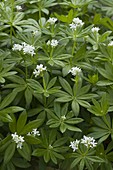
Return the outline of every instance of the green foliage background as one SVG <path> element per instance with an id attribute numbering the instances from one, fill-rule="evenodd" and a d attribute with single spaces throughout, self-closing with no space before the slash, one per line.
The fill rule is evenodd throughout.
<path id="1" fill-rule="evenodd" d="M 0 170 L 72 170 L 105 170 L 113 170 L 113 84 L 113 46 L 107 45 L 113 40 L 113 0 L 24 0 L 1 0 L 0 3 Z M 87 150 L 87 148 L 81 145 L 80 152 L 73 152 L 69 146 L 71 141 L 82 138 L 83 135 L 94 137 L 98 143 L 97 147 Z M 31 56 L 20 51 L 12 51 L 13 44 L 20 44 L 24 42 L 35 47 L 35 55 Z M 24 136 L 25 141 L 23 145 L 22 149 L 17 149 L 16 144 L 12 140 L 11 134 L 15 133 L 16 131 L 18 135 Z M 70 29 L 69 25 L 75 17 L 79 17 L 84 23 L 82 29 L 78 28 L 75 32 Z M 37 77 L 32 74 L 38 64 L 42 64 L 47 67 L 47 71 Z M 71 68 L 78 66 L 83 72 L 75 77 L 68 73 Z M 57 47 L 53 48 L 47 45 L 47 41 L 55 38 L 59 42 Z M 36 137 L 26 135 L 32 130 L 37 127 L 41 135 Z M 49 17 L 53 17 L 57 18 L 57 22 L 53 25 L 49 25 L 47 21 Z M 99 32 L 91 32 L 92 27 L 100 27 Z M 17 5 L 21 5 L 22 9 L 18 11 L 16 8 Z"/>

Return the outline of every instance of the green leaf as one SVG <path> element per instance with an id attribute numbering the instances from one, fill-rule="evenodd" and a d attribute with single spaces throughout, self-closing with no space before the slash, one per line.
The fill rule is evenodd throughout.
<path id="1" fill-rule="evenodd" d="M 91 155 L 87 157 L 87 159 L 93 162 L 103 162 L 105 161 L 101 158 L 97 156 L 91 156 Z"/>
<path id="2" fill-rule="evenodd" d="M 66 125 L 63 123 L 62 122 L 60 126 L 60 130 L 63 134 L 66 130 Z"/>
<path id="3" fill-rule="evenodd" d="M 17 149 L 20 155 L 28 161 L 32 160 L 31 159 L 31 150 L 27 143 L 25 142 L 24 141 L 22 149 L 17 148 L 19 149 Z"/>
<path id="4" fill-rule="evenodd" d="M 2 109 L 9 105 L 15 98 L 17 94 L 18 93 L 13 91 L 7 95 L 0 104 L 0 109 Z"/>
<path id="5" fill-rule="evenodd" d="M 66 80 L 61 77 L 59 77 L 60 84 L 61 84 L 65 91 L 69 93 L 69 94 L 73 96 L 73 94 L 72 89 L 70 85 Z"/>
<path id="6" fill-rule="evenodd" d="M 25 95 L 26 105 L 29 106 L 32 101 L 32 93 L 29 87 L 25 90 Z"/>
<path id="7" fill-rule="evenodd" d="M 37 128 L 42 125 L 43 121 L 43 119 L 36 119 L 38 120 L 34 120 L 25 125 L 22 131 L 21 130 L 21 134 L 28 134 L 26 133 L 30 132 L 35 128 Z"/>
<path id="8" fill-rule="evenodd" d="M 80 111 L 80 107 L 77 101 L 75 100 L 73 100 L 72 103 L 71 108 L 72 106 L 72 111 L 73 111 L 75 116 L 78 116 Z"/>
<path id="9" fill-rule="evenodd" d="M 4 164 L 6 164 L 10 161 L 13 156 L 15 152 L 15 148 L 16 144 L 13 142 L 12 144 L 11 142 L 5 151 L 4 158 Z"/>
<path id="10" fill-rule="evenodd" d="M 20 158 L 13 158 L 12 161 L 15 166 L 21 168 L 29 168 L 31 166 L 30 163 L 25 160 L 26 159 Z"/>
<path id="11" fill-rule="evenodd" d="M 48 89 L 49 89 L 53 86 L 54 86 L 55 83 L 57 79 L 57 77 L 54 77 L 53 79 L 49 81 L 47 88 Z"/>
<path id="12" fill-rule="evenodd" d="M 0 120 L 4 122 L 12 122 L 13 121 L 10 115 L 6 114 L 2 114 L 4 115 L 0 115 Z"/>
<path id="13" fill-rule="evenodd" d="M 20 134 L 21 134 L 21 132 L 23 129 L 26 123 L 27 119 L 27 112 L 25 111 L 23 111 L 20 115 L 17 122 L 17 133 Z"/>
<path id="14" fill-rule="evenodd" d="M 30 135 L 29 137 L 28 135 L 24 137 L 26 142 L 30 144 L 40 144 L 41 142 L 42 141 L 38 138 Z"/>
<path id="15" fill-rule="evenodd" d="M 19 112 L 24 110 L 24 108 L 16 106 L 13 106 L 6 108 L 0 111 L 0 115 L 3 114 L 12 113 L 10 114 L 14 113 Z"/>

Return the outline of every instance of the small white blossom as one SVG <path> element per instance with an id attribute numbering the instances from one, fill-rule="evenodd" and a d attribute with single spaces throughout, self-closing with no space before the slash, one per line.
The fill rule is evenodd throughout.
<path id="1" fill-rule="evenodd" d="M 113 41 L 112 41 L 107 45 L 109 46 L 113 46 Z"/>
<path id="2" fill-rule="evenodd" d="M 90 30 L 93 32 L 97 32 L 101 29 L 98 27 L 94 27 Z"/>
<path id="3" fill-rule="evenodd" d="M 33 128 L 32 132 L 28 132 L 27 136 L 28 135 L 29 136 L 34 136 L 35 137 L 36 136 L 40 136 L 40 134 L 38 130 L 36 129 L 38 128 L 34 129 Z"/>
<path id="4" fill-rule="evenodd" d="M 74 76 L 75 76 L 82 71 L 81 70 L 81 69 L 77 67 L 73 67 L 67 72 L 70 73 Z"/>
<path id="5" fill-rule="evenodd" d="M 23 51 L 24 54 L 30 54 L 32 56 L 35 54 L 34 49 L 35 51 L 35 47 L 24 42 L 23 41 L 22 45 L 18 44 L 14 44 L 12 50 L 15 51 Z"/>
<path id="6" fill-rule="evenodd" d="M 69 25 L 72 30 L 76 30 L 77 27 L 82 27 L 84 24 L 85 23 L 81 21 L 83 20 L 81 20 L 77 17 L 78 18 L 74 18 L 72 23 L 70 24 Z"/>
<path id="7" fill-rule="evenodd" d="M 33 136 L 40 136 L 40 134 L 38 130 L 37 129 L 33 129 L 31 133 Z"/>
<path id="8" fill-rule="evenodd" d="M 34 30 L 32 34 L 34 35 L 37 35 L 38 33 L 38 31 L 36 30 L 35 31 Z"/>
<path id="9" fill-rule="evenodd" d="M 70 142 L 69 148 L 70 146 L 73 150 L 74 153 L 78 148 L 78 146 L 80 142 L 81 141 L 76 139 L 76 141 Z"/>
<path id="10" fill-rule="evenodd" d="M 34 49 L 35 51 L 35 47 L 24 42 L 22 43 L 23 47 L 23 53 L 26 54 L 30 54 L 32 56 L 35 54 Z"/>
<path id="11" fill-rule="evenodd" d="M 12 50 L 15 51 L 21 51 L 23 48 L 23 46 L 19 44 L 14 44 Z"/>
<path id="12" fill-rule="evenodd" d="M 16 8 L 18 11 L 23 9 L 22 8 L 22 7 L 18 5 L 17 4 Z"/>
<path id="13" fill-rule="evenodd" d="M 66 116 L 64 115 L 60 117 L 62 118 L 60 119 L 65 120 L 66 118 Z"/>
<path id="14" fill-rule="evenodd" d="M 46 71 L 46 67 L 43 67 L 43 64 L 39 64 L 41 65 L 37 65 L 36 68 L 37 69 L 34 69 L 33 75 L 34 73 L 35 77 L 39 76 L 41 72 Z"/>
<path id="15" fill-rule="evenodd" d="M 69 25 L 72 30 L 76 30 L 77 25 L 73 23 L 69 24 Z"/>
<path id="16" fill-rule="evenodd" d="M 51 24 L 51 25 L 55 24 L 55 23 L 57 20 L 57 18 L 51 17 L 53 18 L 49 18 L 47 22 Z"/>
<path id="17" fill-rule="evenodd" d="M 15 134 L 11 134 L 13 141 L 17 144 L 17 148 L 23 149 L 22 148 L 24 140 L 24 137 L 22 136 L 17 135 L 17 132 L 13 133 Z"/>
<path id="18" fill-rule="evenodd" d="M 58 45 L 58 41 L 54 39 L 50 40 L 48 40 L 47 45 L 51 45 L 52 47 L 56 47 Z"/>
<path id="19" fill-rule="evenodd" d="M 81 21 L 83 20 L 81 20 L 77 17 L 78 18 L 74 18 L 73 21 L 76 25 L 81 26 L 85 25 L 83 24 L 85 23 Z"/>
<path id="20" fill-rule="evenodd" d="M 83 143 L 86 147 L 90 147 L 91 148 L 96 147 L 97 143 L 96 143 L 94 138 L 92 137 L 88 137 L 84 135 L 83 138 L 82 140 L 81 138 L 81 143 Z"/>

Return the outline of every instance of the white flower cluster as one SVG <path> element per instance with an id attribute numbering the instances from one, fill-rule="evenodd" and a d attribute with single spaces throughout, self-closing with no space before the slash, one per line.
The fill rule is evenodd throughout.
<path id="1" fill-rule="evenodd" d="M 47 66 L 43 67 L 43 64 L 39 64 L 41 65 L 37 65 L 36 68 L 37 69 L 34 69 L 33 75 L 34 73 L 35 77 L 39 76 L 41 72 L 46 71 L 46 67 Z"/>
<path id="2" fill-rule="evenodd" d="M 82 71 L 81 70 L 81 69 L 77 67 L 73 67 L 67 72 L 70 73 L 74 76 L 75 76 Z"/>
<path id="3" fill-rule="evenodd" d="M 92 137 L 88 137 L 84 135 L 83 138 L 82 140 L 81 138 L 81 143 L 83 143 L 86 147 L 90 147 L 91 148 L 96 147 L 97 143 L 96 143 L 94 138 Z"/>
<path id="4" fill-rule="evenodd" d="M 26 54 L 30 54 L 32 56 L 35 54 L 34 49 L 35 51 L 35 47 L 24 42 L 23 41 L 22 45 L 18 44 L 14 44 L 12 50 L 15 51 L 22 51 L 23 49 L 23 53 Z"/>
<path id="5" fill-rule="evenodd" d="M 58 45 L 58 41 L 54 39 L 50 40 L 48 40 L 47 45 L 50 45 L 52 47 L 56 47 Z"/>
<path id="6" fill-rule="evenodd" d="M 51 17 L 46 21 L 52 25 L 56 23 L 55 22 L 57 21 L 57 18 Z"/>
<path id="7" fill-rule="evenodd" d="M 85 23 L 81 21 L 83 20 L 81 20 L 77 17 L 78 18 L 74 18 L 72 23 L 70 24 L 69 25 L 72 30 L 76 30 L 77 27 L 82 27 L 84 24 Z"/>
<path id="8" fill-rule="evenodd" d="M 96 143 L 94 138 L 92 137 L 88 137 L 84 135 L 83 138 L 84 139 L 78 140 L 76 138 L 76 141 L 70 142 L 69 148 L 70 146 L 73 150 L 74 153 L 76 150 L 77 150 L 80 143 L 84 144 L 87 148 L 92 148 L 96 147 L 97 143 Z"/>
<path id="9" fill-rule="evenodd" d="M 30 136 L 30 135 L 35 137 L 36 136 L 40 136 L 40 134 L 38 130 L 36 129 L 38 128 L 34 129 L 33 128 L 32 132 L 30 132 L 26 135 Z"/>
<path id="10" fill-rule="evenodd" d="M 17 11 L 23 10 L 21 9 L 23 8 L 19 5 L 16 6 Z"/>
<path id="11" fill-rule="evenodd" d="M 17 135 L 17 132 L 13 133 L 15 134 L 11 134 L 13 141 L 17 144 L 17 148 L 23 149 L 22 148 L 24 140 L 24 137 L 22 136 Z"/>
<path id="12" fill-rule="evenodd" d="M 95 32 L 97 32 L 101 29 L 98 27 L 94 27 L 90 30 L 94 33 Z"/>
<path id="13" fill-rule="evenodd" d="M 109 46 L 113 46 L 113 41 L 112 41 L 107 45 Z"/>

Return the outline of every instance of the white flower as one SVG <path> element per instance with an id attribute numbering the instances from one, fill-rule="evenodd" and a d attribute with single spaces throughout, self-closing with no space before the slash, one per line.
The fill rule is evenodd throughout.
<path id="1" fill-rule="evenodd" d="M 40 134 L 38 130 L 37 129 L 33 129 L 31 133 L 33 136 L 40 136 Z"/>
<path id="2" fill-rule="evenodd" d="M 75 30 L 77 26 L 76 24 L 72 23 L 70 24 L 69 25 L 72 30 Z"/>
<path id="3" fill-rule="evenodd" d="M 90 30 L 93 32 L 97 32 L 101 29 L 98 27 L 94 27 Z"/>
<path id="4" fill-rule="evenodd" d="M 43 64 L 39 64 L 41 65 L 37 65 L 36 68 L 36 70 L 35 68 L 33 73 L 35 76 L 36 78 L 39 74 L 40 75 L 41 72 L 46 71 L 46 67 L 43 67 Z"/>
<path id="5" fill-rule="evenodd" d="M 31 136 L 33 135 L 35 137 L 36 136 L 40 136 L 40 134 L 38 130 L 36 129 L 38 128 L 34 129 L 33 128 L 32 132 L 27 132 L 29 133 L 26 135 Z"/>
<path id="6" fill-rule="evenodd" d="M 23 53 L 26 54 L 30 54 L 32 56 L 35 54 L 34 49 L 35 51 L 35 47 L 24 42 L 22 43 L 23 47 Z"/>
<path id="7" fill-rule="evenodd" d="M 58 45 L 58 41 L 54 39 L 50 40 L 48 40 L 47 45 L 51 45 L 52 47 L 56 47 Z"/>
<path id="8" fill-rule="evenodd" d="M 47 42 L 47 45 L 50 45 L 51 43 L 51 41 L 49 39 Z"/>
<path id="9" fill-rule="evenodd" d="M 83 23 L 82 20 L 81 21 L 78 17 L 73 19 L 74 24 L 78 25 L 79 26 L 83 26 L 84 25 L 84 21 Z"/>
<path id="10" fill-rule="evenodd" d="M 96 147 L 97 143 L 96 143 L 94 138 L 92 137 L 88 137 L 84 135 L 83 138 L 82 140 L 81 138 L 81 143 L 83 143 L 86 147 L 90 147 L 91 148 Z"/>
<path id="11" fill-rule="evenodd" d="M 51 17 L 53 18 L 49 18 L 47 22 L 51 24 L 51 25 L 55 24 L 55 23 L 57 20 L 57 18 Z"/>
<path id="12" fill-rule="evenodd" d="M 66 118 L 66 116 L 64 114 L 62 117 L 61 115 L 61 120 L 63 120 L 63 122 Z"/>
<path id="13" fill-rule="evenodd" d="M 81 70 L 81 69 L 77 67 L 73 67 L 67 72 L 70 73 L 74 76 L 75 76 L 82 71 Z"/>
<path id="14" fill-rule="evenodd" d="M 112 41 L 107 45 L 109 46 L 113 46 L 113 41 Z"/>
<path id="15" fill-rule="evenodd" d="M 34 49 L 35 51 L 35 47 L 24 42 L 23 41 L 22 45 L 18 44 L 14 44 L 12 50 L 15 51 L 23 51 L 24 54 L 30 54 L 32 56 L 35 54 Z"/>
<path id="16" fill-rule="evenodd" d="M 77 27 L 82 27 L 84 24 L 85 23 L 81 21 L 83 20 L 81 20 L 77 17 L 78 18 L 74 18 L 72 23 L 70 24 L 69 25 L 72 30 L 76 30 Z"/>
<path id="17" fill-rule="evenodd" d="M 76 141 L 70 142 L 69 148 L 70 146 L 73 150 L 74 153 L 78 148 L 78 144 L 79 146 L 80 141 L 76 139 Z"/>
<path id="18" fill-rule="evenodd" d="M 23 9 L 22 8 L 22 7 L 18 5 L 17 4 L 16 8 L 18 11 Z"/>
<path id="19" fill-rule="evenodd" d="M 22 148 L 23 145 L 22 142 L 18 142 L 17 144 L 17 148 L 23 149 Z"/>
<path id="20" fill-rule="evenodd" d="M 32 34 L 34 35 L 38 34 L 38 31 L 36 30 L 34 30 Z"/>
<path id="21" fill-rule="evenodd" d="M 23 47 L 22 45 L 18 44 L 14 44 L 12 50 L 15 51 L 21 51 Z"/>
<path id="22" fill-rule="evenodd" d="M 22 148 L 24 140 L 24 137 L 22 136 L 17 135 L 17 132 L 13 133 L 15 134 L 11 134 L 13 141 L 17 144 L 17 148 L 23 149 Z"/>

